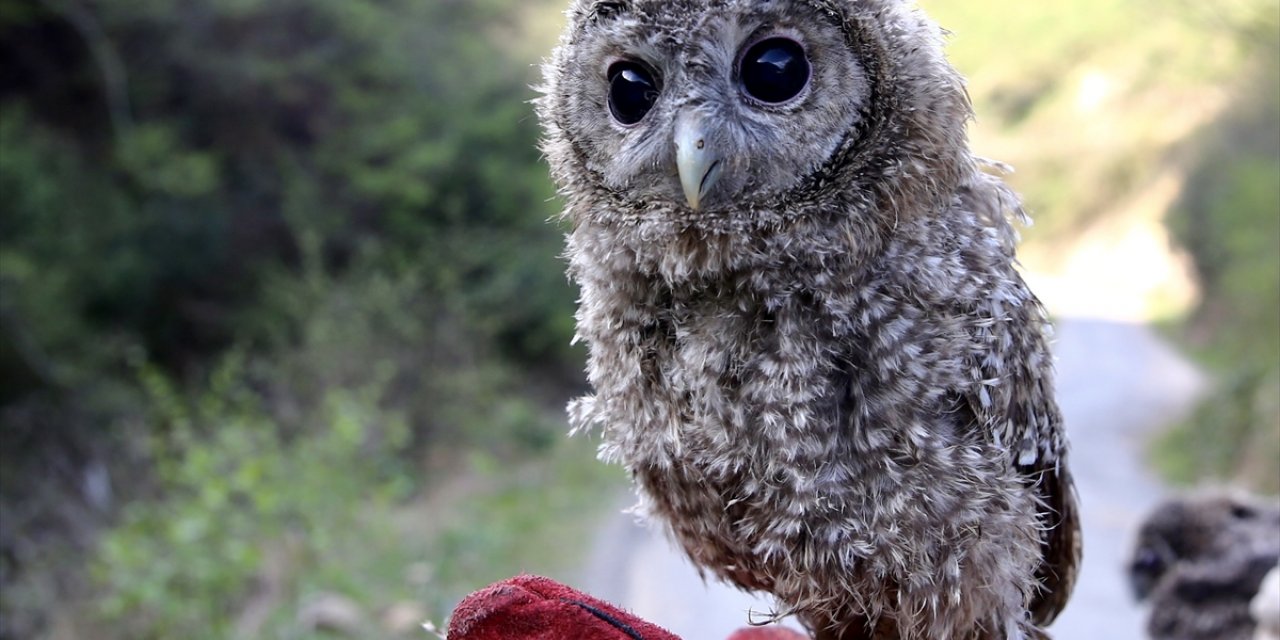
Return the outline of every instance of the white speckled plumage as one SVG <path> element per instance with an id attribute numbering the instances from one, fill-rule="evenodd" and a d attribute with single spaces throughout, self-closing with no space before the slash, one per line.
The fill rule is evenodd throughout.
<path id="1" fill-rule="evenodd" d="M 1015 270 L 1017 198 L 968 148 L 965 128 L 970 109 L 961 79 L 945 61 L 940 31 L 910 5 L 894 0 L 576 0 L 560 45 L 547 65 L 538 111 L 546 130 L 544 149 L 566 202 L 569 272 L 581 289 L 577 334 L 589 347 L 588 377 L 595 393 L 570 405 L 573 428 L 603 430 L 602 458 L 624 464 L 638 485 L 643 510 L 663 522 L 697 565 L 744 588 L 771 591 L 783 613 L 797 613 L 815 632 L 849 638 L 1012 639 L 1037 636 L 1067 601 L 1079 555 L 1078 526 L 1060 415 L 1055 403 L 1045 313 Z M 804 94 L 785 106 L 761 106 L 743 98 L 733 68 L 740 50 L 763 32 L 803 42 L 813 70 Z M 727 166 L 712 195 L 696 209 L 689 205 L 675 166 L 674 123 L 691 114 L 707 125 L 707 139 Z M 625 128 L 609 117 L 607 67 L 619 58 L 640 59 L 661 77 L 661 93 L 643 121 Z"/>

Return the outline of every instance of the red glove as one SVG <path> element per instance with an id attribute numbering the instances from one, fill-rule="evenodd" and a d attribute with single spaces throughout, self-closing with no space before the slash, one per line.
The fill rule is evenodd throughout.
<path id="1" fill-rule="evenodd" d="M 613 606 L 547 578 L 522 575 L 493 584 L 468 596 L 455 609 L 448 626 L 447 640 L 681 640 L 668 631 Z M 732 634 L 729 640 L 805 640 L 803 636 L 788 629 L 774 627 L 742 629 Z"/>

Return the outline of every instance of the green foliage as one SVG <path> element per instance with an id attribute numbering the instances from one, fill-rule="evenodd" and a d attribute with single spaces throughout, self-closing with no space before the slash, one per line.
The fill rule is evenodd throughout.
<path id="1" fill-rule="evenodd" d="M 1207 477 L 1238 480 L 1272 492 L 1280 492 L 1280 416 L 1275 398 L 1280 396 L 1280 136 L 1280 1 L 1238 0 L 1222 3 L 1119 2 L 1092 0 L 1070 3 L 1020 3 L 1001 7 L 998 20 L 978 4 L 924 0 L 926 10 L 950 31 L 948 55 L 967 77 L 978 118 L 973 132 L 978 152 L 1012 164 L 1017 170 L 1010 182 L 1023 194 L 1037 225 L 1028 231 L 1033 259 L 1050 244 L 1069 245 L 1070 235 L 1117 211 L 1163 203 L 1159 186 L 1170 176 L 1186 176 L 1181 199 L 1167 219 L 1172 232 L 1192 256 L 1205 299 L 1182 332 L 1220 379 L 1215 392 L 1192 419 L 1155 446 L 1156 461 L 1169 476 L 1189 483 Z"/>
<path id="2" fill-rule="evenodd" d="M 37 13 L 12 17 L 0 29 L 31 50 L 23 57 L 66 66 L 62 89 L 34 63 L 13 73 L 32 86 L 0 109 L 6 151 L 0 182 L 13 197 L 0 241 L 7 265 L 2 279 L 23 325 L 56 361 L 78 366 L 80 355 L 57 347 L 106 326 L 168 365 L 206 356 L 237 340 L 236 313 L 257 304 L 263 271 L 293 264 L 304 242 L 317 242 L 325 268 L 337 270 L 372 241 L 384 266 L 412 265 L 428 277 L 423 284 L 465 311 L 516 358 L 564 366 L 569 330 L 560 317 L 572 298 L 556 259 L 560 232 L 546 221 L 554 211 L 545 169 L 537 160 L 528 62 L 502 59 L 484 34 L 506 25 L 513 2 L 426 3 L 335 0 L 270 2 L 153 0 L 99 5 L 87 18 L 106 34 L 98 39 L 72 29 L 83 16 Z M 87 86 L 103 94 L 81 105 L 82 110 L 104 109 L 117 92 L 126 96 L 127 117 L 109 119 L 78 115 L 75 128 L 56 116 L 70 107 L 56 100 Z M 99 50 L 120 61 L 128 74 L 108 78 L 87 50 L 68 59 L 57 48 Z"/>
<path id="3" fill-rule="evenodd" d="M 410 494 L 429 496 L 439 488 L 426 482 L 469 453 L 505 466 L 559 454 L 558 406 L 581 354 L 570 350 L 572 294 L 558 259 L 561 230 L 548 223 L 557 206 L 536 146 L 531 58 L 511 56 L 544 46 L 517 45 L 530 4 L 499 0 L 442 3 L 411 0 L 144 0 L 124 3 L 21 3 L 0 9 L 0 52 L 6 61 L 0 117 L 0 193 L 0 427 L 8 445 L 0 453 L 0 514 L 35 512 L 0 538 L 0 635 L 35 636 L 42 616 L 75 610 L 44 589 L 25 589 L 24 572 L 62 573 L 41 583 L 83 584 L 78 555 L 56 562 L 14 547 L 56 549 L 44 524 L 78 501 L 83 459 L 108 459 L 122 508 L 98 547 L 92 591 L 105 622 L 94 637 L 226 636 L 249 605 L 275 557 L 292 556 L 287 592 L 260 633 L 267 637 L 299 637 L 294 611 L 314 591 L 341 589 L 372 607 L 403 599 L 443 604 L 477 584 L 445 568 L 458 582 L 427 593 L 404 589 L 403 566 L 435 561 L 429 535 L 393 526 Z M 536 538 L 538 516 L 504 522 L 500 513 L 488 545 Z M 93 541 L 101 514 L 52 530 L 68 538 Z M 564 492 L 548 477 L 548 488 L 524 487 L 528 505 Z M 69 470 L 55 491 L 45 475 L 52 468 Z M 477 511 L 469 522 L 483 529 L 491 524 Z"/>
<path id="4" fill-rule="evenodd" d="M 1012 164 L 1017 170 L 1009 180 L 1022 194 L 1037 224 L 1026 232 L 1031 243 L 1066 244 L 1072 234 L 1121 207 L 1170 167 L 1176 146 L 1215 111 L 1215 88 L 1231 82 L 1245 58 L 1238 33 L 1229 26 L 1275 4 L 1275 0 L 1248 0 L 1210 5 L 1148 1 L 1085 0 L 1069 3 L 1018 3 L 1000 7 L 998 18 L 982 4 L 925 0 L 921 4 L 950 33 L 947 55 L 967 77 L 976 112 L 974 139 L 977 153 Z"/>
<path id="5" fill-rule="evenodd" d="M 39 125 L 25 108 L 0 105 L 0 135 L 5 151 L 0 154 L 0 192 L 6 194 L 5 212 L 0 222 L 0 304 L 23 320 L 26 327 L 36 333 L 36 343 L 60 365 L 54 373 L 72 383 L 84 379 L 87 369 L 95 369 L 112 356 L 109 344 L 83 338 L 94 329 L 95 314 L 110 304 L 146 306 L 134 287 L 145 290 L 154 276 L 139 247 L 115 247 L 118 238 L 136 233 L 148 222 L 130 214 L 119 195 L 113 192 L 104 176 L 93 176 L 74 141 L 58 132 Z M 98 260 L 67 259 L 76 256 L 93 257 Z"/>
<path id="6" fill-rule="evenodd" d="M 105 589 L 101 603 L 103 615 L 121 622 L 132 637 L 227 636 L 239 605 L 262 564 L 267 542 L 292 537 L 303 541 L 303 554 L 321 557 L 334 551 L 340 536 L 358 526 L 368 510 L 386 509 L 406 492 L 408 480 L 396 456 L 407 445 L 408 427 L 402 418 L 379 407 L 386 381 L 374 381 L 361 388 L 329 390 L 312 415 L 306 437 L 286 438 L 260 400 L 246 385 L 247 372 L 242 357 L 231 356 L 214 374 L 205 393 L 190 402 L 157 371 L 144 370 L 142 376 L 156 414 L 151 445 L 161 497 L 127 506 L 117 527 L 101 543 L 96 572 Z"/>
<path id="7" fill-rule="evenodd" d="M 129 505 L 99 547 L 95 569 L 100 638 L 226 637 L 244 633 L 246 612 L 260 607 L 269 613 L 247 633 L 253 637 L 308 637 L 299 613 L 317 593 L 340 593 L 366 611 L 360 637 L 401 637 L 376 623 L 377 610 L 406 601 L 440 621 L 461 595 L 485 583 L 521 571 L 556 571 L 591 534 L 590 515 L 610 503 L 618 473 L 596 462 L 587 442 L 566 442 L 557 409 L 548 410 L 520 391 L 523 377 L 481 345 L 477 328 L 465 327 L 424 288 L 425 275 L 414 269 L 400 274 L 356 258 L 343 276 L 330 276 L 309 257 L 298 275 L 283 271 L 268 277 L 263 287 L 272 303 L 241 322 L 252 329 L 256 349 L 233 348 L 208 377 L 181 385 L 155 366 L 141 366 L 138 375 L 149 410 L 140 446 L 154 466 L 152 497 Z M 417 457 L 428 461 L 420 467 L 406 462 Z"/>
<path id="8" fill-rule="evenodd" d="M 431 542 L 429 557 L 433 559 L 434 579 L 442 588 L 424 590 L 419 601 L 426 603 L 438 621 L 448 614 L 462 593 L 521 572 L 557 576 L 569 582 L 579 579 L 572 572 L 581 561 L 602 516 L 608 515 L 625 483 L 616 468 L 602 465 L 593 458 L 594 444 L 583 439 L 559 440 L 548 448 L 549 464 L 524 464 L 514 468 L 481 452 L 470 457 L 470 482 L 479 487 L 453 508 L 447 524 Z"/>
<path id="9" fill-rule="evenodd" d="M 389 379 L 352 389 L 331 388 L 305 420 L 311 427 L 292 439 L 281 432 L 279 414 L 265 406 L 253 368 L 240 356 L 232 356 L 217 370 L 203 395 L 189 399 L 154 369 L 141 372 L 158 419 L 150 447 L 157 464 L 157 498 L 126 507 L 120 522 L 101 542 L 93 570 L 101 589 L 99 637 L 158 638 L 180 637 L 219 638 L 245 633 L 244 612 L 262 599 L 271 615 L 248 631 L 252 637 L 305 637 L 309 632 L 297 612 L 317 593 L 340 593 L 367 611 L 360 634 L 370 638 L 400 636 L 375 624 L 372 613 L 394 602 L 409 602 L 441 621 L 460 596 L 478 586 L 520 571 L 556 572 L 577 557 L 590 535 L 592 515 L 611 503 L 619 476 L 593 460 L 588 442 L 558 440 L 535 445 L 550 457 L 544 462 L 514 464 L 518 451 L 495 457 L 482 442 L 495 433 L 475 423 L 468 442 L 451 447 L 453 461 L 441 463 L 422 497 L 407 502 L 413 477 L 401 462 L 409 431 L 402 417 L 387 409 Z M 524 433 L 546 432 L 549 426 L 513 403 L 501 409 Z"/>
<path id="10" fill-rule="evenodd" d="M 1214 388 L 1189 419 L 1175 426 L 1155 441 L 1151 454 L 1157 469 L 1168 479 L 1180 485 L 1194 486 L 1207 480 L 1236 483 L 1271 495 L 1280 494 L 1280 481 L 1275 463 L 1280 456 L 1280 377 L 1274 369 L 1269 371 L 1254 362 L 1237 368 L 1220 368 Z"/>
<path id="11" fill-rule="evenodd" d="M 1233 480 L 1273 493 L 1280 493 L 1280 470 L 1274 462 L 1280 458 L 1280 187 L 1280 39 L 1280 31 L 1256 27 L 1245 32 L 1267 34 L 1268 39 L 1255 40 L 1255 65 L 1239 86 L 1237 103 L 1201 136 L 1202 151 L 1180 202 L 1168 221 L 1178 240 L 1191 253 L 1203 291 L 1203 301 L 1181 333 L 1218 377 L 1217 385 L 1191 419 L 1156 444 L 1156 459 L 1168 476 L 1189 483 L 1203 477 Z M 1260 16 L 1262 23 L 1275 22 L 1275 12 Z"/>

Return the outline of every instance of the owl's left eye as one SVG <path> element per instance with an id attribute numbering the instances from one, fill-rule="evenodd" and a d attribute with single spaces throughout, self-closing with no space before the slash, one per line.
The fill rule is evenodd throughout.
<path id="1" fill-rule="evenodd" d="M 651 110 L 659 95 L 659 88 L 651 72 L 641 64 L 631 61 L 620 61 L 610 66 L 607 72 L 609 80 L 609 108 L 614 119 L 622 125 L 631 125 L 637 123 Z"/>
<path id="2" fill-rule="evenodd" d="M 779 104 L 789 101 L 799 95 L 808 83 L 811 70 L 805 51 L 799 43 L 786 38 L 775 37 L 766 39 L 751 46 L 742 57 L 739 68 L 741 86 L 748 95 L 764 103 Z"/>
<path id="3" fill-rule="evenodd" d="M 1148 548 L 1143 548 L 1137 555 L 1132 565 L 1133 570 L 1150 573 L 1154 573 L 1162 571 L 1163 565 L 1163 560 L 1155 551 Z"/>

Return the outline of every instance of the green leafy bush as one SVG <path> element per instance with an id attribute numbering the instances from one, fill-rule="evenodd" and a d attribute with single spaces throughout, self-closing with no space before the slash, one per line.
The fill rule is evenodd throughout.
<path id="1" fill-rule="evenodd" d="M 161 374 L 149 369 L 142 373 L 156 416 L 149 448 L 156 465 L 157 498 L 132 504 L 123 511 L 120 524 L 102 539 L 95 569 L 103 588 L 102 613 L 134 637 L 229 636 L 236 614 L 264 562 L 263 554 L 278 551 L 269 545 L 290 539 L 302 541 L 299 553 L 312 558 L 333 554 L 348 531 L 367 531 L 362 520 L 403 498 L 411 485 L 398 455 L 408 443 L 409 430 L 402 417 L 381 407 L 386 381 L 375 381 L 356 389 L 330 389 L 306 421 L 312 423 L 303 435 L 289 439 L 245 381 L 252 379 L 242 357 L 230 356 L 214 374 L 206 392 L 190 401 Z"/>
<path id="2" fill-rule="evenodd" d="M 0 477 L 0 542 L 0 636 L 32 637 L 79 594 L 81 558 L 102 549 L 97 586 L 113 622 L 153 636 L 220 634 L 281 541 L 305 531 L 307 558 L 328 550 L 325 535 L 382 536 L 392 506 L 370 496 L 431 493 L 422 480 L 471 447 L 505 462 L 554 453 L 560 427 L 546 417 L 543 396 L 559 399 L 581 356 L 570 350 L 572 291 L 564 277 L 550 185 L 537 153 L 530 58 L 511 58 L 529 4 L 503 0 L 440 3 L 411 0 L 146 0 L 121 3 L 17 3 L 0 8 L 0 56 L 6 60 L 0 92 L 0 191 L 5 195 L 0 240 Z M 104 462 L 115 490 L 103 507 L 81 507 L 86 462 Z M 368 567 L 344 565 L 330 555 L 300 573 L 324 584 L 359 582 Z M 101 547 L 91 544 L 100 528 L 112 527 Z M 32 573 L 54 588 L 27 588 Z M 334 540 L 347 558 L 356 542 Z M 387 548 L 416 549 L 400 536 Z"/>
<path id="3" fill-rule="evenodd" d="M 437 294 L 450 296 L 518 359 L 564 362 L 569 327 L 549 308 L 572 300 L 558 263 L 559 231 L 545 221 L 555 212 L 545 169 L 539 162 L 530 106 L 532 71 L 525 60 L 507 60 L 488 36 L 518 18 L 514 3 L 501 0 L 445 4 L 395 0 L 247 2 L 158 0 L 97 5 L 92 12 L 43 10 L 0 17 L 0 33 L 12 38 L 27 63 L 14 68 L 18 91 L 0 112 L 7 157 L 0 167 L 0 185 L 14 195 L 0 241 L 10 264 L 2 278 L 18 318 L 42 346 L 112 327 L 168 365 L 203 357 L 237 340 L 236 312 L 260 302 L 262 270 L 296 264 L 304 242 L 315 242 L 327 269 L 339 269 L 372 242 L 384 265 L 416 266 Z M 82 319 L 86 326 L 57 335 L 40 320 L 53 316 Z M 62 286 L 48 292 L 23 274 L 52 273 Z M 74 91 L 92 95 L 78 111 L 61 101 Z M 106 55 L 128 72 L 111 76 L 96 62 Z M 124 116 L 107 120 L 98 110 L 124 111 Z M 55 361 L 79 357 L 53 348 Z M 61 64 L 63 74 L 40 73 Z"/>
<path id="4" fill-rule="evenodd" d="M 95 568 L 99 635 L 124 638 L 223 637 L 242 635 L 253 610 L 265 611 L 247 635 L 258 637 L 307 637 L 299 612 L 316 593 L 339 593 L 357 603 L 367 614 L 360 637 L 401 637 L 379 625 L 375 613 L 396 602 L 409 602 L 439 621 L 465 592 L 520 570 L 554 571 L 591 534 L 590 515 L 611 504 L 617 473 L 595 461 L 588 442 L 565 442 L 558 408 L 548 409 L 521 390 L 522 376 L 495 358 L 471 330 L 429 296 L 417 271 L 398 275 L 357 261 L 339 278 L 305 266 L 299 278 L 284 272 L 267 279 L 273 307 L 256 321 L 256 349 L 234 348 L 207 377 L 179 385 L 161 369 L 143 364 L 138 374 L 149 411 L 137 445 L 154 468 L 149 498 L 128 505 L 98 548 Z"/>
<path id="5" fill-rule="evenodd" d="M 1216 384 L 1193 416 L 1156 445 L 1156 459 L 1169 476 L 1186 483 L 1206 477 L 1240 482 L 1274 494 L 1280 493 L 1280 470 L 1275 463 L 1280 457 L 1280 176 L 1280 25 L 1275 11 L 1263 12 L 1241 27 L 1254 51 L 1254 66 L 1237 87 L 1235 104 L 1200 135 L 1198 157 L 1182 198 L 1168 219 L 1176 238 L 1191 254 L 1202 289 L 1202 301 L 1180 333 L 1216 376 Z"/>

